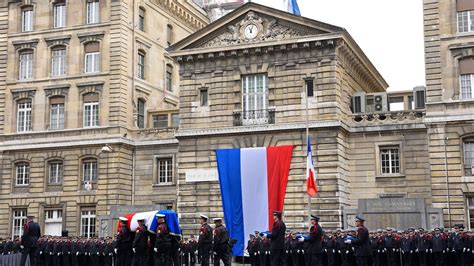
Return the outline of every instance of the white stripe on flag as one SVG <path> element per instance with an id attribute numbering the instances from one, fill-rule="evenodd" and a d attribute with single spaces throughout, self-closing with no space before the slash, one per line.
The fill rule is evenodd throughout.
<path id="1" fill-rule="evenodd" d="M 262 232 L 268 230 L 268 188 L 267 165 L 267 155 L 266 148 L 248 148 L 244 149 L 241 149 L 241 180 L 243 211 L 245 246 L 247 245 L 249 238 L 249 234 L 253 234 L 255 230 Z"/>

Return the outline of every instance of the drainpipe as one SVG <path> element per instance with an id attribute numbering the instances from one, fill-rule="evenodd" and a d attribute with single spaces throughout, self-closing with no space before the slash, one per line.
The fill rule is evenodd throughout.
<path id="1" fill-rule="evenodd" d="M 135 175 L 136 157 L 136 150 L 134 146 L 132 153 L 132 187 L 131 204 L 132 206 L 135 205 Z"/>
<path id="2" fill-rule="evenodd" d="M 448 166 L 447 153 L 447 149 L 446 147 L 449 139 L 446 135 L 446 129 L 445 127 L 444 136 L 444 151 L 445 163 L 444 161 L 445 167 L 445 173 L 447 192 L 447 205 L 448 217 L 449 225 L 450 229 L 452 226 L 451 213 L 450 206 L 451 208 L 450 197 L 450 192 L 449 179 Z"/>

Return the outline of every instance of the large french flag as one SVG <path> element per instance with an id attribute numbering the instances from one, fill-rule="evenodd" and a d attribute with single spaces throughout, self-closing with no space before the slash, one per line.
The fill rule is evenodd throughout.
<path id="1" fill-rule="evenodd" d="M 286 190 L 291 159 L 292 158 L 293 146 L 277 146 L 275 147 L 249 148 L 237 149 L 218 149 L 216 152 L 221 194 L 224 212 L 225 221 L 231 238 L 236 239 L 237 243 L 234 245 L 233 252 L 234 256 L 243 256 L 250 235 L 257 231 L 263 232 L 271 229 L 273 222 L 273 210 L 282 211 L 283 207 Z"/>

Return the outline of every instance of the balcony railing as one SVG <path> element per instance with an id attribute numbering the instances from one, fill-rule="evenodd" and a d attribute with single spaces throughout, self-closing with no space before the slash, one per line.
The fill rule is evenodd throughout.
<path id="1" fill-rule="evenodd" d="M 425 110 L 407 110 L 405 111 L 383 112 L 362 114 L 352 115 L 352 119 L 355 124 L 364 126 L 368 125 L 387 124 L 394 124 L 417 123 L 421 123 L 425 115 Z"/>
<path id="2" fill-rule="evenodd" d="M 233 117 L 234 115 L 234 126 L 260 125 L 263 124 L 274 124 L 275 122 L 275 110 L 271 109 L 265 109 L 263 110 L 254 110 L 246 111 L 234 112 Z"/>

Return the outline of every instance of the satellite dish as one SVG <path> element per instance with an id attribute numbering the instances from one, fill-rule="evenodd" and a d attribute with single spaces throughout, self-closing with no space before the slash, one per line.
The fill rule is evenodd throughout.
<path id="1" fill-rule="evenodd" d="M 87 182 L 84 182 L 84 189 L 87 191 L 91 191 L 92 189 L 92 185 L 89 181 L 85 181 Z"/>

